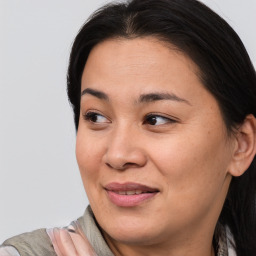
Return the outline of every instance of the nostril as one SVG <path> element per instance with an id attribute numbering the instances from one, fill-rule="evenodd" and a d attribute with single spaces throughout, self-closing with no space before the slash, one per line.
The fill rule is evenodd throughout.
<path id="1" fill-rule="evenodd" d="M 139 167 L 139 164 L 134 163 L 130 162 L 127 163 L 123 166 L 126 168 Z"/>
<path id="2" fill-rule="evenodd" d="M 112 169 L 121 170 L 125 169 L 125 166 L 124 168 L 125 165 L 119 166 L 108 163 L 106 163 L 107 166 Z"/>
<path id="3" fill-rule="evenodd" d="M 128 145 L 125 147 L 115 147 L 115 145 L 113 145 L 108 147 L 102 159 L 107 166 L 112 169 L 119 170 L 124 170 L 128 168 L 137 168 L 145 166 L 146 162 L 147 162 L 147 158 L 144 151 L 139 148 L 132 148 L 132 147 Z"/>
<path id="4" fill-rule="evenodd" d="M 134 168 L 139 167 L 139 165 L 135 163 L 129 162 L 126 163 L 122 165 L 117 166 L 119 165 L 115 165 L 108 163 L 106 163 L 107 166 L 112 169 L 120 170 L 124 170 L 128 168 Z"/>

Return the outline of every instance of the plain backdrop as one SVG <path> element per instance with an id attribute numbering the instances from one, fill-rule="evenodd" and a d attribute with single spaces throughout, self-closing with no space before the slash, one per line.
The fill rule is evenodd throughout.
<path id="1" fill-rule="evenodd" d="M 64 226 L 72 220 L 82 215 L 88 203 L 80 178 L 75 156 L 75 131 L 72 112 L 66 94 L 66 73 L 69 54 L 74 37 L 81 26 L 92 12 L 106 2 L 102 0 L 0 0 L 0 243 L 5 239 L 13 235 L 43 227 Z M 256 62 L 256 35 L 255 31 L 256 17 L 256 0 L 206 0 L 203 1 L 228 21 L 241 37 L 255 65 Z"/>

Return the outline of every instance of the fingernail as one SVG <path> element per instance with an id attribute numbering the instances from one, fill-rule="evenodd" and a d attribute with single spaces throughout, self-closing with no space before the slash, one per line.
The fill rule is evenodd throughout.
<path id="1" fill-rule="evenodd" d="M 76 233 L 76 231 L 72 229 L 68 228 L 67 227 L 67 231 L 72 233 Z"/>

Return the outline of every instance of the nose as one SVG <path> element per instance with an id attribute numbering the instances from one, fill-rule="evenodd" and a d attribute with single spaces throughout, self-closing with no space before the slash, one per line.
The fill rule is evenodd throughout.
<path id="1" fill-rule="evenodd" d="M 130 127 L 120 128 L 113 132 L 109 138 L 107 148 L 103 159 L 106 165 L 111 168 L 117 170 L 124 170 L 128 168 L 137 168 L 145 166 L 147 159 L 146 154 L 144 149 L 143 151 L 143 144 L 141 140 L 140 135 Z"/>

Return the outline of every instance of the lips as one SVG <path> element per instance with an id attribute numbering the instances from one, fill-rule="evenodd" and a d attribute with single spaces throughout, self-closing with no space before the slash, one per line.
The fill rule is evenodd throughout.
<path id="1" fill-rule="evenodd" d="M 144 185 L 136 183 L 126 183 L 122 184 L 118 183 L 111 183 L 105 186 L 105 187 L 109 200 L 116 205 L 122 207 L 131 207 L 139 205 L 145 201 L 149 199 L 154 197 L 159 191 L 158 189 Z"/>

